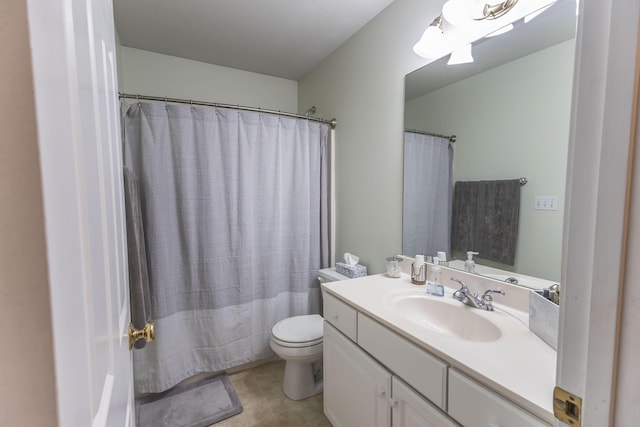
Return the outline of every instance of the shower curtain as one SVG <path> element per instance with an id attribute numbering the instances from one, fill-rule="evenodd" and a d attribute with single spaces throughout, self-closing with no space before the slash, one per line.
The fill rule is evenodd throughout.
<path id="1" fill-rule="evenodd" d="M 450 245 L 452 190 L 453 148 L 446 138 L 405 131 L 404 136 L 403 231 L 403 255 L 412 256 L 418 254 L 435 255 L 437 251 L 443 251 L 450 252 Z"/>
<path id="2" fill-rule="evenodd" d="M 152 313 L 156 329 L 156 341 L 133 353 L 135 386 L 137 392 L 160 392 L 199 372 L 213 372 L 273 356 L 269 342 L 272 325 L 289 316 L 319 312 L 320 294 L 317 272 L 328 265 L 327 153 L 328 126 L 311 121 L 243 111 L 157 103 L 123 104 L 124 162 L 140 180 L 140 194 L 148 261 Z"/>

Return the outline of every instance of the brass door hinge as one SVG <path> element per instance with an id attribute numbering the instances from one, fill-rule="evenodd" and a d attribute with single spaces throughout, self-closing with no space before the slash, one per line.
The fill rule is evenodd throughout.
<path id="1" fill-rule="evenodd" d="M 571 426 L 577 427 L 581 426 L 581 418 L 582 398 L 574 395 L 556 386 L 554 389 L 553 402 L 554 416 L 561 421 Z"/>

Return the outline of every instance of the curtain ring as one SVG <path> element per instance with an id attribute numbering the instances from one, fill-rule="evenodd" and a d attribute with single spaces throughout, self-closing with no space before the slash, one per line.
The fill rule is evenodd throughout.
<path id="1" fill-rule="evenodd" d="M 137 94 L 136 97 L 138 107 L 141 107 L 140 96 L 141 95 Z"/>

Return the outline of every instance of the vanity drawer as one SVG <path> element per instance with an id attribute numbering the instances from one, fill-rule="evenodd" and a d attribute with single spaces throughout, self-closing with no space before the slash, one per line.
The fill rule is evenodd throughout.
<path id="1" fill-rule="evenodd" d="M 364 349 L 394 373 L 400 377 L 412 387 L 441 409 L 446 411 L 447 383 L 447 375 L 448 365 L 412 343 L 362 313 L 358 313 L 358 345 Z"/>
<path id="2" fill-rule="evenodd" d="M 456 371 L 452 369 L 449 372 L 449 415 L 465 427 L 486 426 L 550 427 L 550 425 L 524 410 L 497 394 Z"/>
<path id="3" fill-rule="evenodd" d="M 323 292 L 323 303 L 324 319 L 330 323 L 353 341 L 356 342 L 357 326 L 357 311 L 353 308 L 327 292 Z"/>

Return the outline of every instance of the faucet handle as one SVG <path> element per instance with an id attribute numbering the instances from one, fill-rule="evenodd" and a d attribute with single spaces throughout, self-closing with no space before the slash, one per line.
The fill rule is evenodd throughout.
<path id="1" fill-rule="evenodd" d="M 493 301 L 492 293 L 496 293 L 498 294 L 505 295 L 505 292 L 500 289 L 496 290 L 492 290 L 491 289 L 487 290 L 483 293 L 482 298 L 483 301 Z"/>

